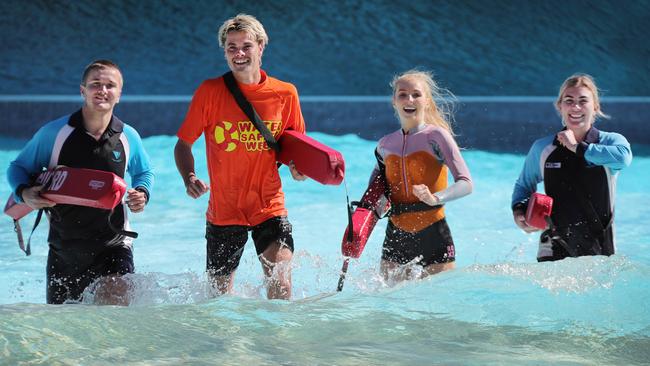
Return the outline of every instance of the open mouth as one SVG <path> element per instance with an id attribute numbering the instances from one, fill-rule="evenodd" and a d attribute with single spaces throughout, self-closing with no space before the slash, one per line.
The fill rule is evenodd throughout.
<path id="1" fill-rule="evenodd" d="M 583 114 L 569 114 L 568 116 L 570 121 L 573 122 L 582 122 L 584 119 L 585 115 Z"/>
<path id="2" fill-rule="evenodd" d="M 405 113 L 409 114 L 413 114 L 418 110 L 414 107 L 404 107 L 403 110 Z"/>
<path id="3" fill-rule="evenodd" d="M 238 65 L 236 66 L 241 66 L 246 65 L 250 63 L 250 60 L 248 59 L 242 59 L 238 60 L 233 60 L 233 64 Z"/>

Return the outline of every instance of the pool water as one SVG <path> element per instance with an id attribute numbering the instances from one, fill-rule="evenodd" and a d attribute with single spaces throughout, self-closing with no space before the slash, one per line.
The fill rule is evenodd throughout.
<path id="1" fill-rule="evenodd" d="M 588 257 L 536 264 L 537 236 L 524 234 L 513 224 L 509 205 L 512 188 L 525 156 L 474 151 L 463 151 L 475 182 L 472 195 L 446 205 L 447 218 L 456 243 L 457 269 L 422 280 L 387 286 L 379 277 L 379 261 L 386 220 L 379 222 L 360 260 L 352 260 L 343 292 L 329 296 L 319 296 L 335 290 L 342 261 L 339 245 L 347 222 L 344 186 L 323 186 L 311 181 L 293 182 L 285 166 L 281 170 L 296 246 L 293 268 L 293 302 L 265 300 L 261 268 L 250 241 L 237 273 L 234 294 L 212 299 L 204 274 L 205 258 L 204 225 L 207 196 L 194 201 L 186 196 L 173 162 L 174 137 L 158 136 L 143 140 L 157 175 L 152 199 L 144 213 L 131 216 L 132 226 L 141 236 L 135 243 L 136 274 L 131 277 L 136 286 L 133 305 L 126 307 L 75 305 L 45 306 L 46 223 L 37 229 L 32 242 L 33 256 L 27 257 L 18 249 L 10 218 L 0 219 L 0 364 L 191 365 L 288 365 L 433 364 L 556 365 L 647 364 L 650 360 L 650 203 L 650 157 L 639 157 L 619 176 L 616 209 L 617 255 L 610 257 Z M 354 136 L 332 136 L 313 132 L 315 138 L 341 151 L 346 159 L 346 183 L 352 199 L 360 198 L 374 163 L 374 143 Z M 0 177 L 4 183 L 6 168 L 18 151 L 14 143 L 13 150 L 0 150 Z M 198 175 L 207 178 L 202 141 L 195 145 Z M 22 221 L 24 231 L 30 230 L 34 215 Z M 0 198 L 10 194 L 6 183 L 0 184 Z"/>

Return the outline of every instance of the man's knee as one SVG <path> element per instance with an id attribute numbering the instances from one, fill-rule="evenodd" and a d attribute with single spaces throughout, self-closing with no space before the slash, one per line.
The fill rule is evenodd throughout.
<path id="1" fill-rule="evenodd" d="M 292 259 L 293 253 L 290 247 L 278 241 L 275 241 L 269 245 L 260 257 L 263 263 L 267 263 L 271 265 L 278 264 L 284 262 L 290 261 Z"/>

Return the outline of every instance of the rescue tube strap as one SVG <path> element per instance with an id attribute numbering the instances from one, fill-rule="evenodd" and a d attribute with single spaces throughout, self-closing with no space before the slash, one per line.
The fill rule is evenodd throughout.
<path id="1" fill-rule="evenodd" d="M 44 209 L 39 209 L 32 229 L 28 239 L 27 244 L 24 248 L 21 245 L 21 250 L 22 248 L 25 253 L 28 257 L 31 253 L 31 239 L 34 232 L 38 226 L 41 220 Z M 22 232 L 19 236 L 19 245 L 21 244 L 22 234 Z"/>
<path id="2" fill-rule="evenodd" d="M 350 258 L 348 257 L 347 256 L 344 260 L 341 271 L 340 277 L 337 286 L 337 292 L 341 292 L 342 291 L 347 272 L 349 264 Z"/>
<path id="3" fill-rule="evenodd" d="M 352 242 L 354 237 L 353 232 L 353 221 L 352 217 L 353 209 L 352 204 L 350 203 L 348 190 L 347 185 L 345 178 L 344 177 L 343 181 L 346 193 L 346 206 L 348 217 L 348 224 L 347 241 Z M 341 271 L 338 283 L 337 284 L 337 293 L 342 291 L 348 268 L 349 263 L 349 259 L 347 256 L 344 260 Z"/>
<path id="4" fill-rule="evenodd" d="M 19 220 L 15 219 L 14 220 L 14 232 L 16 233 L 20 249 L 24 251 L 25 252 L 26 250 L 23 236 L 22 231 Z"/>
<path id="5" fill-rule="evenodd" d="M 114 226 L 111 221 L 111 218 L 115 210 L 111 210 L 111 212 L 108 217 L 108 220 L 107 218 L 109 228 L 115 233 L 118 234 L 135 239 L 136 237 L 137 239 L 139 235 L 137 232 L 125 230 L 123 229 L 119 229 Z"/>
<path id="6" fill-rule="evenodd" d="M 242 110 L 261 134 L 268 145 L 270 147 L 275 151 L 279 153 L 280 149 L 279 144 L 267 126 L 263 122 L 252 105 L 243 94 L 238 85 L 234 77 L 233 73 L 230 71 L 223 75 L 224 81 L 228 89 L 236 101 L 241 110 Z"/>
<path id="7" fill-rule="evenodd" d="M 349 229 L 347 235 L 347 240 L 350 242 L 354 241 L 353 240 L 353 221 L 352 217 L 353 211 L 353 206 L 356 202 L 351 203 L 349 199 L 349 195 L 347 185 L 345 178 L 343 179 L 346 195 L 346 206 L 348 218 L 348 227 Z M 342 289 L 342 285 L 341 283 L 341 287 Z"/>
<path id="8" fill-rule="evenodd" d="M 31 239 L 42 218 L 43 213 L 45 208 L 39 209 L 32 229 L 28 238 L 27 244 L 28 245 L 24 246 L 24 241 L 23 243 L 22 232 L 18 223 L 17 229 L 18 239 L 20 248 L 25 252 L 26 256 L 31 255 Z M 39 182 L 45 190 L 49 189 L 49 188 L 52 183 L 52 179 L 53 175 L 48 175 L 45 182 Z"/>

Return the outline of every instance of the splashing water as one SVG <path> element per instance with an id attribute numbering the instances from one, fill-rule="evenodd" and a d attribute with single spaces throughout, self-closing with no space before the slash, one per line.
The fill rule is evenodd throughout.
<path id="1" fill-rule="evenodd" d="M 236 277 L 233 294 L 216 298 L 205 274 L 205 221 L 206 197 L 194 201 L 187 197 L 172 162 L 173 137 L 160 136 L 144 139 L 158 177 L 151 201 L 144 213 L 131 216 L 132 225 L 140 234 L 134 253 L 137 273 L 125 277 L 133 284 L 130 307 L 93 306 L 92 289 L 88 289 L 83 304 L 45 305 L 46 223 L 37 229 L 33 239 L 33 255 L 27 258 L 18 250 L 9 218 L 0 228 L 0 364 L 63 364 L 124 365 L 233 364 L 285 365 L 434 364 L 456 365 L 475 364 L 513 365 L 564 364 L 645 364 L 650 358 L 650 228 L 644 224 L 649 216 L 647 182 L 650 178 L 650 159 L 640 156 L 619 176 L 616 221 L 618 254 L 612 257 L 583 257 L 551 263 L 535 263 L 537 237 L 516 230 L 509 209 L 510 191 L 523 163 L 523 156 L 472 151 L 463 152 L 476 184 L 473 195 L 447 205 L 446 212 L 457 249 L 457 269 L 420 280 L 391 285 L 382 279 L 378 266 L 386 221 L 379 222 L 360 260 L 352 260 L 343 291 L 333 295 L 342 262 L 340 243 L 347 222 L 344 187 L 321 186 L 314 182 L 293 182 L 284 167 L 281 171 L 296 247 L 292 268 L 293 301 L 266 301 L 262 267 L 250 242 L 245 250 Z M 360 197 L 374 164 L 373 143 L 353 136 L 330 136 L 316 133 L 311 136 L 341 151 L 345 156 L 351 200 Z M 200 176 L 206 177 L 204 145 L 197 142 L 194 152 Z M 17 150 L 0 151 L 1 178 Z M 30 216 L 22 225 L 29 228 L 34 216 Z M 8 187 L 3 186 L 0 196 L 9 195 Z"/>

